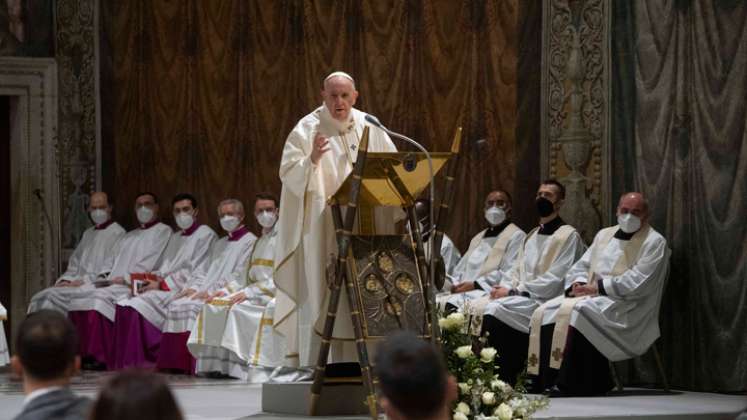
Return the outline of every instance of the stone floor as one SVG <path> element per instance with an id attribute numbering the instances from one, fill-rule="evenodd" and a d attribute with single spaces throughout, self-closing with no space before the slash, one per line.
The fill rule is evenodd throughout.
<path id="1" fill-rule="evenodd" d="M 641 389 L 627 389 L 606 397 L 588 398 L 557 398 L 552 400 L 549 409 L 536 414 L 536 419 L 603 419 L 607 420 L 658 419 L 699 419 L 708 420 L 733 419 L 741 411 L 747 409 L 747 396 L 688 392 L 675 392 L 667 394 L 660 391 Z M 247 384 L 235 380 L 198 378 L 176 375 L 166 375 L 188 420 L 217 420 L 240 419 L 262 420 L 301 419 L 297 417 L 267 414 L 261 412 L 261 397 L 262 389 L 260 385 Z M 6 369 L 0 370 L 0 420 L 12 419 L 21 409 L 23 398 L 20 384 Z M 112 373 L 100 372 L 85 372 L 74 380 L 72 386 L 75 391 L 95 398 L 98 387 Z M 362 419 L 366 417 L 334 417 L 338 420 L 353 419 Z"/>

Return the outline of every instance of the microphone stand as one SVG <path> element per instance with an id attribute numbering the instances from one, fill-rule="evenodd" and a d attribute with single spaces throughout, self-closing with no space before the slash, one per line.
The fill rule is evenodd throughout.
<path id="1" fill-rule="evenodd" d="M 41 190 L 37 188 L 38 189 L 33 190 L 33 193 L 37 198 L 41 204 L 41 207 L 49 228 L 50 234 L 53 244 L 52 246 L 53 250 L 53 257 L 55 258 L 56 270 L 55 276 L 58 277 L 61 271 L 59 254 L 60 248 L 58 245 L 56 250 L 54 244 L 59 245 L 59 241 L 56 241 L 57 235 L 54 230 L 51 218 L 46 208 L 46 206 L 41 194 Z"/>

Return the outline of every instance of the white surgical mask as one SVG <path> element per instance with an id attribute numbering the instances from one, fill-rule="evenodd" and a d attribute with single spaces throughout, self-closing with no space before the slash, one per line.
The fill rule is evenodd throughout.
<path id="1" fill-rule="evenodd" d="M 194 221 L 194 217 L 190 214 L 185 212 L 180 212 L 175 218 L 176 223 L 180 229 L 185 230 L 189 228 L 193 225 Z"/>
<path id="2" fill-rule="evenodd" d="M 506 214 L 504 208 L 493 206 L 485 210 L 485 218 L 491 226 L 496 226 L 502 223 L 506 218 Z"/>
<path id="3" fill-rule="evenodd" d="M 142 206 L 137 209 L 136 213 L 138 221 L 142 224 L 146 224 L 146 223 L 150 222 L 153 217 L 154 213 L 149 207 Z"/>
<path id="4" fill-rule="evenodd" d="M 100 209 L 95 209 L 90 212 L 91 220 L 97 225 L 99 225 L 105 223 L 109 218 L 108 213 L 106 210 Z"/>
<path id="5" fill-rule="evenodd" d="M 236 216 L 229 215 L 221 217 L 220 221 L 221 227 L 227 232 L 232 232 L 238 227 L 240 222 Z"/>
<path id="6" fill-rule="evenodd" d="M 271 211 L 261 211 L 256 217 L 259 224 L 264 228 L 271 228 L 275 223 L 277 219 L 276 213 Z"/>
<path id="7" fill-rule="evenodd" d="M 640 229 L 641 225 L 641 219 L 631 213 L 627 213 L 618 215 L 618 223 L 622 231 L 629 234 L 636 232 Z"/>

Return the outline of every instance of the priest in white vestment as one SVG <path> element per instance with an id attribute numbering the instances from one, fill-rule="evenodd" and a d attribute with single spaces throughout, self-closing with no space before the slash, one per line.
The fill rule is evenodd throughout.
<path id="1" fill-rule="evenodd" d="M 535 342 L 530 342 L 529 373 L 544 375 L 543 380 L 549 382 L 557 375 L 555 392 L 563 395 L 576 396 L 604 394 L 612 388 L 613 382 L 609 374 L 608 361 L 619 361 L 643 355 L 659 336 L 658 313 L 668 271 L 670 251 L 665 238 L 650 225 L 648 205 L 641 193 L 626 193 L 621 197 L 617 210 L 618 225 L 603 229 L 597 233 L 591 246 L 565 277 L 566 294 L 549 302 L 535 312 L 533 323 L 542 324 L 542 334 L 537 336 Z M 548 388 L 552 383 L 545 383 Z"/>
<path id="2" fill-rule="evenodd" d="M 474 315 L 483 315 L 482 331 L 487 332 L 489 344 L 498 350 L 497 362 L 501 368 L 500 373 L 504 381 L 515 383 L 517 376 L 524 370 L 529 334 L 530 319 L 535 309 L 545 302 L 563 294 L 563 279 L 570 268 L 581 256 L 586 248 L 578 232 L 560 218 L 559 212 L 565 198 L 565 187 L 557 181 L 551 179 L 543 182 L 539 188 L 535 199 L 540 225 L 528 234 L 508 275 L 502 278 L 498 285 L 492 287 L 488 301 L 484 298 L 470 302 L 465 311 Z"/>
<path id="3" fill-rule="evenodd" d="M 3 366 L 9 363 L 10 359 L 8 346 L 4 329 L 4 323 L 7 319 L 7 310 L 0 303 L 0 366 Z"/>
<path id="4" fill-rule="evenodd" d="M 210 301 L 205 305 L 192 327 L 188 344 L 189 350 L 197 360 L 195 373 L 234 377 L 255 383 L 267 381 L 274 368 L 283 366 L 285 353 L 285 339 L 273 329 L 276 287 L 273 280 L 275 247 L 277 235 L 276 225 L 278 209 L 277 197 L 263 193 L 257 195 L 254 214 L 262 229 L 262 236 L 257 240 L 244 274 L 239 278 L 244 282 L 232 282 L 225 287 Z"/>
<path id="5" fill-rule="evenodd" d="M 109 203 L 107 194 L 103 192 L 93 192 L 90 197 L 88 212 L 94 225 L 85 231 L 69 260 L 66 271 L 59 277 L 54 286 L 43 290 L 35 294 L 32 298 L 28 308 L 28 314 L 43 309 L 51 309 L 67 313 L 72 296 L 79 296 L 83 293 L 92 293 L 95 288 L 93 284 L 96 278 L 111 268 L 116 254 L 116 247 L 125 233 L 124 229 L 110 217 L 112 209 Z"/>
<path id="6" fill-rule="evenodd" d="M 140 226 L 124 235 L 119 244 L 116 256 L 106 276 L 99 276 L 94 282 L 96 289 L 91 293 L 81 293 L 70 298 L 69 316 L 78 331 L 81 356 L 93 361 L 93 367 L 112 366 L 116 302 L 131 296 L 133 275 L 147 273 L 154 270 L 172 234 L 171 227 L 159 222 L 158 213 L 159 208 L 157 197 L 152 193 L 140 193 L 135 201 L 134 209 Z"/>
<path id="7" fill-rule="evenodd" d="M 491 290 L 493 286 L 500 284 L 501 280 L 508 277 L 508 273 L 514 262 L 524 242 L 526 236 L 523 230 L 511 222 L 512 201 L 508 192 L 501 190 L 495 190 L 486 195 L 484 207 L 484 216 L 489 226 L 473 237 L 468 250 L 458 263 L 452 273 L 448 274 L 441 294 L 436 297 L 439 307 L 447 311 L 462 310 L 467 301 L 486 296 Z"/>
<path id="8" fill-rule="evenodd" d="M 311 366 L 316 364 L 321 334 L 327 310 L 328 293 L 326 267 L 336 257 L 337 247 L 331 213 L 327 200 L 334 194 L 350 172 L 357 157 L 359 143 L 365 127 L 365 113 L 353 108 L 358 95 L 353 78 L 343 72 L 334 72 L 324 80 L 322 93 L 323 105 L 300 120 L 288 136 L 283 151 L 279 174 L 282 182 L 281 205 L 278 226 L 277 251 L 275 257 L 277 300 L 274 319 L 275 327 L 287 340 L 286 366 Z M 356 362 L 358 358 L 353 340 L 354 336 L 346 294 L 343 288 L 330 349 L 330 360 L 334 362 Z M 376 208 L 374 214 L 375 234 L 395 234 L 396 208 Z M 369 125 L 369 152 L 396 152 L 395 146 L 384 131 Z M 356 226 L 356 231 L 361 232 L 361 226 Z"/>
<path id="9" fill-rule="evenodd" d="M 210 255 L 210 249 L 217 236 L 210 227 L 199 223 L 197 219 L 199 210 L 196 198 L 192 194 L 181 193 L 172 199 L 172 209 L 175 222 L 179 228 L 179 232 L 172 235 L 156 271 L 146 274 L 146 285 L 140 289 L 138 295 L 118 302 L 116 307 L 115 326 L 115 336 L 113 368 L 118 369 L 129 367 L 153 367 L 156 363 L 168 301 L 177 293 L 181 292 L 187 282 L 197 270 L 206 270 Z"/>
<path id="10" fill-rule="evenodd" d="M 210 262 L 206 269 L 197 269 L 181 291 L 173 296 L 167 307 L 156 365 L 157 369 L 180 373 L 195 373 L 195 360 L 188 351 L 187 342 L 193 324 L 205 302 L 217 295 L 219 290 L 234 281 L 238 281 L 252 251 L 257 238 L 244 224 L 245 212 L 241 201 L 234 199 L 225 199 L 217 206 L 221 226 L 229 235 L 216 241 L 211 252 Z"/>

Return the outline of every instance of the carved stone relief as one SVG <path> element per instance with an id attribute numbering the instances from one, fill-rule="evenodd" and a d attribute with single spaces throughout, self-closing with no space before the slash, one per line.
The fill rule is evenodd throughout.
<path id="1" fill-rule="evenodd" d="M 59 109 L 59 133 L 61 172 L 60 187 L 63 213 L 62 234 L 62 246 L 67 249 L 74 248 L 85 229 L 91 226 L 86 211 L 88 193 L 100 187 L 100 124 L 98 111 L 98 0 L 58 0 L 57 5 L 57 43 L 56 58 L 59 65 L 59 86 L 60 90 Z"/>
<path id="2" fill-rule="evenodd" d="M 544 3 L 543 54 L 542 107 L 542 165 L 543 177 L 556 177 L 565 185 L 567 190 L 565 204 L 561 210 L 561 216 L 578 229 L 585 240 L 590 243 L 593 237 L 603 224 L 608 224 L 613 218 L 605 212 L 609 207 L 609 136 L 608 132 L 609 66 L 608 32 L 609 28 L 609 7 L 606 0 L 552 0 Z"/>

